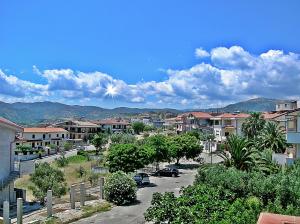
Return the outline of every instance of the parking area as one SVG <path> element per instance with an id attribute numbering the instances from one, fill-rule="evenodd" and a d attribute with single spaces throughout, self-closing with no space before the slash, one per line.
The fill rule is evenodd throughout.
<path id="1" fill-rule="evenodd" d="M 120 224 L 118 223 L 127 224 L 138 224 L 145 223 L 143 216 L 144 213 L 151 203 L 152 196 L 154 192 L 174 192 L 177 196 L 181 188 L 192 184 L 198 169 L 191 169 L 187 168 L 185 169 L 179 169 L 180 174 L 179 177 L 150 177 L 151 185 L 139 188 L 137 194 L 137 198 L 138 202 L 136 204 L 128 206 L 118 206 L 114 207 L 111 211 L 97 214 L 91 217 L 81 220 L 75 223 L 91 223 L 108 224 L 106 223 L 115 224 Z"/>

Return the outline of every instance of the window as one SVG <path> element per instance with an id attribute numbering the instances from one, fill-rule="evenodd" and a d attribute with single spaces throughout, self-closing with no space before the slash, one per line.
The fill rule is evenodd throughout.
<path id="1" fill-rule="evenodd" d="M 285 108 L 287 108 L 287 106 L 289 105 L 285 104 Z"/>
<path id="2" fill-rule="evenodd" d="M 35 139 L 35 135 L 33 133 L 32 138 Z"/>
<path id="3" fill-rule="evenodd" d="M 49 134 L 49 138 L 51 138 L 51 134 Z"/>
<path id="4" fill-rule="evenodd" d="M 56 137 L 59 137 L 59 134 L 57 134 Z"/>
<path id="5" fill-rule="evenodd" d="M 219 125 L 219 120 L 215 120 L 215 125 Z"/>
<path id="6" fill-rule="evenodd" d="M 43 134 L 43 138 L 44 140 L 46 135 L 44 134 Z"/>
<path id="7" fill-rule="evenodd" d="M 64 134 L 62 134 L 62 138 L 64 138 Z"/>

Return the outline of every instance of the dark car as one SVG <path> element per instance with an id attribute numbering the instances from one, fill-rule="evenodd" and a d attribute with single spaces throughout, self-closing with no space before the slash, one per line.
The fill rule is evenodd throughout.
<path id="1" fill-rule="evenodd" d="M 156 176 L 162 176 L 177 177 L 179 175 L 179 171 L 177 169 L 173 168 L 165 168 L 160 170 L 159 170 L 154 173 L 153 175 Z"/>
<path id="2" fill-rule="evenodd" d="M 132 178 L 135 180 L 135 181 L 137 185 L 149 185 L 150 183 L 149 175 L 145 173 L 139 173 L 137 174 Z"/>

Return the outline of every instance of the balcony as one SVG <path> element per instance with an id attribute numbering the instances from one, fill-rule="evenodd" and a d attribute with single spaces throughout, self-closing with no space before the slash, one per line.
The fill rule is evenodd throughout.
<path id="1" fill-rule="evenodd" d="M 295 144 L 300 144 L 300 132 L 287 132 L 286 137 L 288 143 Z"/>

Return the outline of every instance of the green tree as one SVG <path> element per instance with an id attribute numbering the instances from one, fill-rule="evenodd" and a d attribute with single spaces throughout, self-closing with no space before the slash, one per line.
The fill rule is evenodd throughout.
<path id="1" fill-rule="evenodd" d="M 64 146 L 64 150 L 67 151 L 71 150 L 73 146 L 71 143 L 67 142 L 65 142 L 63 148 Z"/>
<path id="2" fill-rule="evenodd" d="M 193 135 L 187 134 L 182 134 L 170 138 L 169 143 L 169 149 L 171 153 L 172 157 L 176 159 L 176 163 L 179 164 L 180 159 L 184 157 L 186 157 L 186 159 L 193 159 L 200 155 L 201 151 L 202 153 L 203 148 L 199 143 L 198 139 Z"/>
<path id="3" fill-rule="evenodd" d="M 110 137 L 111 143 L 114 144 L 125 144 L 134 143 L 136 141 L 136 137 L 134 135 L 130 134 L 123 133 L 121 134 L 112 134 Z"/>
<path id="4" fill-rule="evenodd" d="M 138 169 L 142 168 L 146 165 L 150 163 L 152 155 L 150 151 L 147 150 L 150 148 L 134 145 L 136 144 L 118 144 L 116 145 L 112 145 L 108 152 L 107 159 L 108 165 L 110 172 L 115 172 L 120 170 L 125 172 L 126 173 L 133 172 Z"/>
<path id="5" fill-rule="evenodd" d="M 47 163 L 40 163 L 42 164 L 37 164 L 36 167 L 35 172 L 30 176 L 30 180 L 33 184 L 34 185 L 29 188 L 33 191 L 33 195 L 43 204 L 44 204 L 44 199 L 46 196 L 48 190 L 52 190 L 54 196 L 59 197 L 66 194 L 66 184 L 64 175 L 62 171 L 54 168 Z"/>
<path id="6" fill-rule="evenodd" d="M 98 155 L 101 150 L 102 150 L 104 145 L 108 143 L 108 138 L 107 134 L 101 133 L 97 133 L 99 134 L 95 134 L 92 140 L 92 144 L 95 146 L 96 150 L 96 154 Z"/>
<path id="7" fill-rule="evenodd" d="M 113 203 L 117 205 L 122 205 L 129 204 L 135 201 L 136 199 L 136 193 L 137 189 L 135 181 L 132 178 L 121 171 L 117 171 L 117 172 L 110 174 L 106 179 L 104 189 L 105 199 L 108 201 Z"/>
<path id="8" fill-rule="evenodd" d="M 272 122 L 267 122 L 259 137 L 259 141 L 261 145 L 262 148 L 266 149 L 270 149 L 274 152 L 280 153 L 284 153 L 288 144 L 285 138 L 284 133 L 281 129 L 279 129 L 278 125 Z"/>
<path id="9" fill-rule="evenodd" d="M 20 151 L 24 154 L 32 150 L 32 147 L 31 147 L 27 145 L 19 145 L 16 147 L 17 151 Z"/>
<path id="10" fill-rule="evenodd" d="M 134 122 L 132 125 L 132 129 L 133 129 L 135 134 L 140 134 L 140 132 L 143 132 L 145 128 L 145 124 L 142 122 Z"/>
<path id="11" fill-rule="evenodd" d="M 156 169 L 160 168 L 159 167 L 159 163 L 162 162 L 166 161 L 170 161 L 170 153 L 167 141 L 167 137 L 163 135 L 159 134 L 157 134 L 152 136 L 151 136 L 146 139 L 146 143 L 145 144 L 153 149 L 154 152 L 152 156 L 152 159 L 155 163 L 156 161 Z"/>
<path id="12" fill-rule="evenodd" d="M 249 144 L 245 138 L 235 135 L 230 135 L 227 139 L 226 147 L 227 147 L 228 152 L 223 151 L 218 154 L 224 159 L 224 164 L 227 166 L 233 166 L 239 169 L 243 170 L 247 170 L 251 169 L 253 164 L 254 164 L 254 156 L 255 150 L 250 147 L 249 148 Z"/>
<path id="13" fill-rule="evenodd" d="M 250 138 L 250 139 L 255 137 L 256 136 L 263 130 L 265 123 L 265 121 L 261 115 L 261 113 L 255 112 L 253 113 L 252 113 L 250 117 L 246 119 L 244 123 L 242 125 L 242 131 L 246 137 Z"/>

